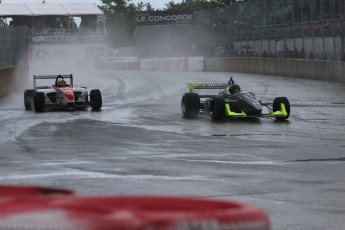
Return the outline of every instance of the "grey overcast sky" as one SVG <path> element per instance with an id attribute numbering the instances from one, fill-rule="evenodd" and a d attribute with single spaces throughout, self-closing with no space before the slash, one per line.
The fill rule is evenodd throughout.
<path id="1" fill-rule="evenodd" d="M 169 0 L 131 0 L 131 2 L 135 4 L 141 1 L 145 3 L 148 2 L 150 2 L 152 6 L 156 9 L 161 9 L 165 8 L 165 4 L 169 2 Z M 47 4 L 48 3 L 95 3 L 99 5 L 101 4 L 101 0 L 45 0 Z M 42 3 L 43 0 L 2 0 L 3 3 Z M 174 2 L 181 2 L 181 0 L 174 0 Z"/>

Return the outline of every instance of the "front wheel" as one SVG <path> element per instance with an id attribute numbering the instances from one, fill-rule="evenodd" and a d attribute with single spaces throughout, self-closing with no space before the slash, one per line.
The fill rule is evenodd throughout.
<path id="1" fill-rule="evenodd" d="M 289 118 L 290 112 L 290 105 L 289 100 L 285 97 L 278 97 L 274 99 L 273 104 L 273 112 L 282 111 L 282 109 L 285 109 L 287 115 L 283 116 L 278 116 L 274 117 L 279 121 L 286 120 Z M 284 107 L 281 106 L 283 103 Z"/>
<path id="2" fill-rule="evenodd" d="M 222 98 L 216 97 L 212 99 L 210 103 L 210 115 L 212 120 L 216 121 L 223 120 L 225 117 L 225 100 Z"/>
<path id="3" fill-rule="evenodd" d="M 24 91 L 24 105 L 26 110 L 28 111 L 32 110 L 32 105 L 34 97 L 34 95 L 35 91 L 32 89 L 28 89 Z"/>
<path id="4" fill-rule="evenodd" d="M 90 91 L 90 100 L 91 106 L 93 110 L 100 110 L 102 106 L 102 98 L 100 90 L 96 89 Z"/>
<path id="5" fill-rule="evenodd" d="M 198 94 L 194 93 L 185 93 L 182 98 L 181 103 L 181 109 L 184 117 L 189 118 L 195 117 L 199 114 L 200 108 L 200 98 Z"/>
<path id="6" fill-rule="evenodd" d="M 35 92 L 34 95 L 34 106 L 35 112 L 43 112 L 44 108 L 45 98 L 45 96 L 43 92 Z"/>

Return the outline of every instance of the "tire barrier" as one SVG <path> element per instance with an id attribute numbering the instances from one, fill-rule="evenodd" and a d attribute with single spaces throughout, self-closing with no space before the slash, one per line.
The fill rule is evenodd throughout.
<path id="1" fill-rule="evenodd" d="M 131 230 L 145 230 L 149 229 L 170 230 L 217 230 L 221 229 L 238 230 L 270 230 L 271 228 L 268 216 L 263 210 L 253 205 L 230 201 L 167 196 L 80 196 L 69 190 L 29 186 L 2 185 L 0 189 L 1 198 L 0 229 L 23 230 L 29 229 L 34 230 L 44 229 L 77 230 L 108 230 L 112 229 Z"/>
<path id="2" fill-rule="evenodd" d="M 174 72 L 200 72 L 204 71 L 204 57 L 175 57 L 173 58 L 147 59 L 143 59 L 139 60 L 135 59 L 111 59 L 111 58 L 100 60 L 97 65 L 97 68 L 105 70 L 130 70 L 151 71 Z"/>

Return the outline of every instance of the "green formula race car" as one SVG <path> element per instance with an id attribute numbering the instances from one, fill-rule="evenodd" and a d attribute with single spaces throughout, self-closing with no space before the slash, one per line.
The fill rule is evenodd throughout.
<path id="1" fill-rule="evenodd" d="M 257 117 L 273 117 L 279 121 L 288 120 L 290 113 L 290 105 L 289 100 L 285 97 L 276 97 L 273 101 L 273 103 L 264 103 L 257 99 L 254 93 L 241 91 L 240 86 L 234 83 L 232 76 L 227 84 L 196 84 L 190 83 L 188 84 L 189 92 L 184 94 L 181 101 L 181 108 L 184 117 L 190 118 L 198 116 L 200 114 L 209 114 L 212 120 L 218 121 L 226 118 Z M 212 95 L 200 95 L 195 91 L 198 89 L 206 89 L 210 90 L 217 89 L 223 89 L 218 94 Z M 263 107 L 268 109 L 268 113 L 263 113 Z"/>

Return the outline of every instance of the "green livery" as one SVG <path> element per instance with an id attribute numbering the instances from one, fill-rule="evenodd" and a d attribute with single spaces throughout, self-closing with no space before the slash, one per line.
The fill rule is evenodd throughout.
<path id="1" fill-rule="evenodd" d="M 257 99 L 254 93 L 241 91 L 239 85 L 235 84 L 233 79 L 231 77 L 227 84 L 220 84 L 188 83 L 188 89 L 189 93 L 184 94 L 181 101 L 181 107 L 184 117 L 196 117 L 200 114 L 208 114 L 212 120 L 222 120 L 226 118 L 264 117 L 273 117 L 277 120 L 281 121 L 289 119 L 290 114 L 290 105 L 289 100 L 285 97 L 276 97 L 273 101 L 273 103 L 263 103 L 261 100 Z M 204 90 L 202 89 L 212 90 L 216 89 L 221 90 L 218 94 L 206 95 L 196 93 L 197 90 Z M 263 113 L 263 108 L 267 108 L 268 113 Z"/>

